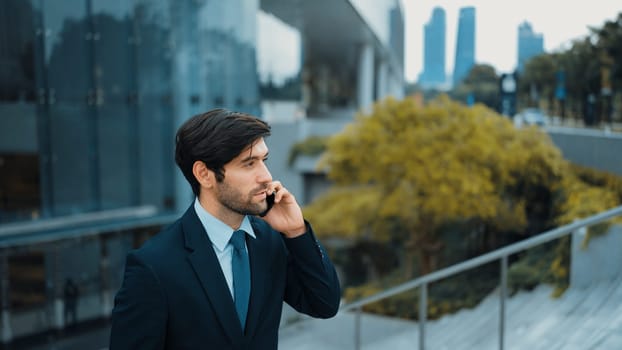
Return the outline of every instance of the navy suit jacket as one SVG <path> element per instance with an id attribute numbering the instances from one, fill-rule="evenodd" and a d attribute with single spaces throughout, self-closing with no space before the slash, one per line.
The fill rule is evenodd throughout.
<path id="1" fill-rule="evenodd" d="M 240 326 L 233 300 L 210 240 L 192 205 L 180 219 L 150 239 L 141 248 L 128 253 L 123 283 L 115 298 L 110 339 L 110 350 L 139 349 L 143 350 L 160 349 L 278 349 L 278 332 L 283 300 L 301 313 L 320 318 L 332 317 L 337 313 L 340 299 L 340 286 L 335 270 L 326 253 L 316 239 L 309 224 L 304 235 L 291 239 L 285 238 L 260 218 L 250 217 L 256 239 L 248 236 L 246 240 L 251 269 L 251 292 L 245 332 Z"/>

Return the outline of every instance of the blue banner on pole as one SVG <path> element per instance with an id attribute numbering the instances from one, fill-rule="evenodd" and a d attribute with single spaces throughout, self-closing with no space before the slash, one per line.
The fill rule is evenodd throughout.
<path id="1" fill-rule="evenodd" d="M 566 96 L 565 83 L 565 75 L 564 71 L 559 70 L 556 75 L 557 81 L 555 93 L 555 95 L 558 100 L 564 100 Z"/>

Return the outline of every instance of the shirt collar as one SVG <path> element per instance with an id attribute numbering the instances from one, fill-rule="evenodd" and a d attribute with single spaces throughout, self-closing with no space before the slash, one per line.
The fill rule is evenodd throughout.
<path id="1" fill-rule="evenodd" d="M 234 231 L 232 228 L 206 211 L 200 204 L 198 198 L 195 198 L 194 207 L 195 211 L 209 238 L 212 243 L 218 250 L 223 251 L 228 243 Z M 247 214 L 243 219 L 239 229 L 243 230 L 253 238 L 256 238 L 255 234 Z"/>

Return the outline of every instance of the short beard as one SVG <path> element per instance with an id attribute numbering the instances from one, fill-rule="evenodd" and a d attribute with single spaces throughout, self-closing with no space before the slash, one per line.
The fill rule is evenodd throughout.
<path id="1" fill-rule="evenodd" d="M 230 210 L 241 215 L 252 215 L 252 216 L 265 214 L 267 211 L 267 203 L 265 200 L 258 203 L 252 203 L 252 199 L 255 193 L 262 192 L 263 188 L 254 189 L 252 192 L 245 196 L 236 189 L 232 187 L 224 180 L 218 183 L 216 194 L 217 199 L 221 205 Z"/>

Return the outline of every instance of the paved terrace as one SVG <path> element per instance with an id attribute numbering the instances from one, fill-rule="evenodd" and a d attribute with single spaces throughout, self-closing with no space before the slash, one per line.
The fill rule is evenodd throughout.
<path id="1" fill-rule="evenodd" d="M 571 288 L 559 299 L 551 299 L 552 287 L 542 285 L 530 292 L 520 292 L 507 300 L 506 338 L 505 349 L 556 350 L 573 350 L 600 349 L 605 350 L 622 349 L 622 276 L 613 281 L 600 283 L 587 288 Z M 499 348 L 498 333 L 499 298 L 496 291 L 480 303 L 476 308 L 459 312 L 426 324 L 426 348 L 437 350 L 495 350 Z M 279 348 L 285 350 L 305 350 L 318 349 L 333 350 L 354 349 L 354 313 L 348 312 L 329 320 L 306 320 L 281 330 Z M 361 322 L 361 348 L 367 350 L 378 349 L 383 350 L 418 349 L 418 326 L 416 322 L 367 314 L 363 314 Z"/>

